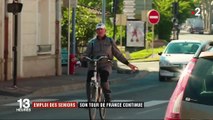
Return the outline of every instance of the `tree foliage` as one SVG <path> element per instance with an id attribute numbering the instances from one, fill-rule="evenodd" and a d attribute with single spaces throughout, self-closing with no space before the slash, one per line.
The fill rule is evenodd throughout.
<path id="1" fill-rule="evenodd" d="M 160 21 L 156 28 L 156 33 L 158 34 L 159 38 L 159 39 L 163 39 L 168 40 L 170 39 L 171 32 L 173 27 L 172 18 L 173 20 L 172 7 L 172 3 L 175 1 L 167 0 L 154 0 L 154 9 L 158 10 L 160 14 Z M 192 1 L 184 0 L 179 0 L 179 11 L 178 18 L 179 24 L 183 23 L 186 19 L 188 17 L 190 17 L 193 6 L 193 5 Z"/>
<path id="2" fill-rule="evenodd" d="M 75 36 L 76 34 L 76 39 L 77 45 L 85 46 L 88 40 L 94 37 L 95 33 L 95 25 L 101 21 L 101 14 L 102 4 L 102 0 L 78 0 L 78 3 L 76 17 L 76 31 Z M 62 47 L 67 47 L 68 41 L 68 8 L 62 8 Z M 113 36 L 113 25 L 111 20 L 110 22 L 110 16 L 114 15 L 113 14 L 112 12 L 113 4 L 113 0 L 106 0 L 106 19 L 107 35 L 111 37 Z M 123 1 L 124 0 L 119 0 L 119 6 L 120 6 L 117 13 L 120 13 L 122 9 Z M 72 9 L 70 12 L 70 24 L 72 23 Z M 71 24 L 70 27 L 70 32 L 72 32 Z"/>
<path id="3" fill-rule="evenodd" d="M 85 45 L 87 41 L 93 37 L 94 37 L 95 33 L 95 27 L 96 25 L 99 21 L 97 16 L 90 11 L 90 9 L 80 6 L 78 6 L 76 11 L 76 37 L 77 45 L 81 44 Z M 69 20 L 68 9 L 64 7 L 62 13 L 63 11 L 62 28 L 62 47 L 66 47 L 68 42 L 67 43 L 68 37 L 67 39 L 68 33 L 68 18 Z M 72 10 L 70 13 L 70 23 L 72 23 Z M 72 29 L 70 24 L 70 32 L 72 32 Z"/>
<path id="4" fill-rule="evenodd" d="M 110 17 L 111 18 L 113 18 L 114 14 L 113 12 L 114 8 L 113 4 L 114 0 L 105 0 L 106 2 L 106 21 L 107 31 L 107 35 L 111 37 L 113 36 L 113 24 L 112 19 L 110 21 Z M 81 6 L 84 6 L 91 9 L 94 9 L 100 12 L 101 14 L 102 6 L 102 1 L 104 0 L 78 0 L 78 4 Z M 123 1 L 125 0 L 116 0 L 117 2 L 117 7 L 116 12 L 117 14 L 122 13 L 123 7 Z M 120 31 L 119 33 L 116 26 L 116 39 L 119 43 L 119 40 L 120 36 L 124 37 L 125 36 L 125 32 L 123 30 L 122 35 L 120 35 Z"/>
<path id="5" fill-rule="evenodd" d="M 102 7 L 102 0 L 78 0 L 79 5 L 88 7 L 89 8 L 95 9 L 101 11 Z M 105 0 L 106 2 L 106 12 L 109 13 L 110 17 L 113 13 L 113 0 Z M 116 13 L 121 13 L 123 4 L 123 0 L 117 0 L 118 4 L 119 8 L 118 6 L 118 12 Z"/>

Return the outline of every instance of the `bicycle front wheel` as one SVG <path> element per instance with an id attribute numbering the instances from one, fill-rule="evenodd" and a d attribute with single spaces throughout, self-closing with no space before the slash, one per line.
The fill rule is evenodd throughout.
<path id="1" fill-rule="evenodd" d="M 105 107 L 101 107 L 99 108 L 100 118 L 103 120 L 106 118 L 106 108 Z M 101 88 L 99 90 L 99 102 L 104 103 L 105 102 L 105 98 Z"/>
<path id="2" fill-rule="evenodd" d="M 94 103 L 98 102 L 98 91 L 96 87 L 94 86 L 90 86 L 89 91 L 89 102 Z M 96 118 L 96 116 L 97 108 L 93 107 L 89 107 L 89 114 L 90 120 L 95 120 Z"/>

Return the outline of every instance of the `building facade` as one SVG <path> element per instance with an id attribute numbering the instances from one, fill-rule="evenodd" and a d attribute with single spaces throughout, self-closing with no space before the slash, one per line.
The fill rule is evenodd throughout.
<path id="1" fill-rule="evenodd" d="M 61 74 L 60 59 L 60 16 L 61 0 L 18 0 L 18 2 L 22 3 L 23 7 L 21 13 L 18 14 L 18 29 L 17 38 L 18 42 L 17 47 L 17 78 L 22 78 L 44 76 L 59 75 Z M 11 0 L 1 0 L 0 3 L 0 81 L 8 80 L 12 79 L 13 69 L 13 53 L 12 49 L 14 41 L 14 17 L 12 13 L 7 13 L 7 4 L 14 2 Z"/>

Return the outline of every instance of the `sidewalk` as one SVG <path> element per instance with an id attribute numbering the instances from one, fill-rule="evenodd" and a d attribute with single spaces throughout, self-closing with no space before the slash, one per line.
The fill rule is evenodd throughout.
<path id="1" fill-rule="evenodd" d="M 0 104 L 7 102 L 9 100 L 24 96 L 27 97 L 40 97 L 57 93 L 59 93 L 67 91 L 85 89 L 85 84 L 87 68 L 79 67 L 77 68 L 76 69 L 76 73 L 73 75 L 52 76 L 44 77 L 29 78 L 19 79 L 17 81 L 17 88 L 13 88 L 12 86 L 13 84 L 13 80 L 8 81 L 0 82 Z M 113 70 L 113 71 L 110 77 L 110 82 L 114 84 L 124 80 L 127 78 L 133 77 L 138 73 L 134 74 L 130 74 L 131 72 L 129 68 L 125 67 L 125 65 L 118 64 L 118 70 Z M 119 74 L 122 73 L 124 74 Z"/>

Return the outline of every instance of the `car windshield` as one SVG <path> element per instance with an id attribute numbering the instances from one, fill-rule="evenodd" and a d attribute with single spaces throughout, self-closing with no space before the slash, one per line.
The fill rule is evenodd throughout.
<path id="1" fill-rule="evenodd" d="M 165 52 L 165 53 L 170 54 L 194 54 L 196 52 L 200 45 L 200 43 L 186 42 L 179 42 L 177 43 L 170 43 L 167 48 Z"/>
<path id="2" fill-rule="evenodd" d="M 211 58 L 200 58 L 195 66 L 194 70 L 193 70 L 192 74 L 189 79 L 188 83 L 186 87 L 186 90 L 184 94 L 183 100 L 190 102 L 195 102 L 201 104 L 209 105 L 213 105 L 213 101 L 212 103 L 213 97 L 213 59 Z"/>

